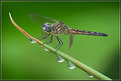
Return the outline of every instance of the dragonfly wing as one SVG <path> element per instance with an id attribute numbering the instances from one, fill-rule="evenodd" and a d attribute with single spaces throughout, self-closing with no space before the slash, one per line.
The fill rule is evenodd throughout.
<path id="1" fill-rule="evenodd" d="M 70 38 L 69 47 L 70 49 L 73 42 L 73 37 L 74 37 L 72 33 L 70 31 Z"/>
<path id="2" fill-rule="evenodd" d="M 57 21 L 53 19 L 47 17 L 41 16 L 32 12 L 31 14 L 30 12 L 30 18 L 34 21 L 41 25 L 43 25 L 48 22 L 48 23 L 55 24 L 57 23 Z"/>

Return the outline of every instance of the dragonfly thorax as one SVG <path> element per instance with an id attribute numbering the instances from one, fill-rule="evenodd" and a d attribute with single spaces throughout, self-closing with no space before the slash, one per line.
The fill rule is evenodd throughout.
<path id="1" fill-rule="evenodd" d="M 42 31 L 51 32 L 52 28 L 52 25 L 49 23 L 45 23 L 42 28 L 44 30 Z"/>

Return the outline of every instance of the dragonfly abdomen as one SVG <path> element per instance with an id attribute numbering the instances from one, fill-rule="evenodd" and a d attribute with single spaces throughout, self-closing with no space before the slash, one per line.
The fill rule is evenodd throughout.
<path id="1" fill-rule="evenodd" d="M 101 36 L 109 36 L 105 33 L 102 33 L 90 31 L 86 31 L 73 29 L 70 29 L 71 33 L 75 34 L 88 35 Z"/>

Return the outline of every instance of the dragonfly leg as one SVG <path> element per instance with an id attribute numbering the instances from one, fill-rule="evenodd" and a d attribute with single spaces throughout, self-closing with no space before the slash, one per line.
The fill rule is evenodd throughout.
<path id="1" fill-rule="evenodd" d="M 47 44 L 52 42 L 53 36 L 52 34 L 51 37 L 51 38 L 49 42 L 44 43 L 42 44 Z"/>
<path id="2" fill-rule="evenodd" d="M 60 49 L 60 48 L 63 44 L 62 40 L 58 37 L 61 43 L 61 44 L 57 50 Z"/>
<path id="3" fill-rule="evenodd" d="M 46 35 L 48 36 L 43 37 L 39 37 L 37 38 L 42 38 L 38 40 L 42 40 L 48 37 L 50 34 Z"/>
<path id="4" fill-rule="evenodd" d="M 56 37 L 59 43 L 55 48 L 55 49 L 61 44 L 60 41 L 56 35 Z"/>
<path id="5" fill-rule="evenodd" d="M 58 36 L 56 36 L 57 39 L 59 43 L 59 45 L 55 48 L 56 49 L 56 51 L 61 48 L 60 47 L 63 45 L 63 43 L 62 40 Z M 58 48 L 57 47 L 58 47 Z M 57 49 L 56 48 L 57 48 Z"/>

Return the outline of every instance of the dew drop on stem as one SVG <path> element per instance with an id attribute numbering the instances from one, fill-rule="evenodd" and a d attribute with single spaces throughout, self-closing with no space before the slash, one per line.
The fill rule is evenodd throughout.
<path id="1" fill-rule="evenodd" d="M 41 45 L 41 46 L 45 51 L 49 51 L 49 50 Z"/>
<path id="2" fill-rule="evenodd" d="M 67 61 L 69 69 L 74 69 L 76 67 L 72 62 L 68 61 Z"/>
<path id="3" fill-rule="evenodd" d="M 32 44 L 36 43 L 36 41 L 31 39 L 30 38 L 31 43 L 34 43 Z"/>
<path id="4" fill-rule="evenodd" d="M 61 63 L 65 61 L 65 59 L 59 55 L 57 55 L 57 59 L 59 63 Z"/>
<path id="5" fill-rule="evenodd" d="M 89 78 L 93 78 L 93 75 L 89 75 Z"/>

